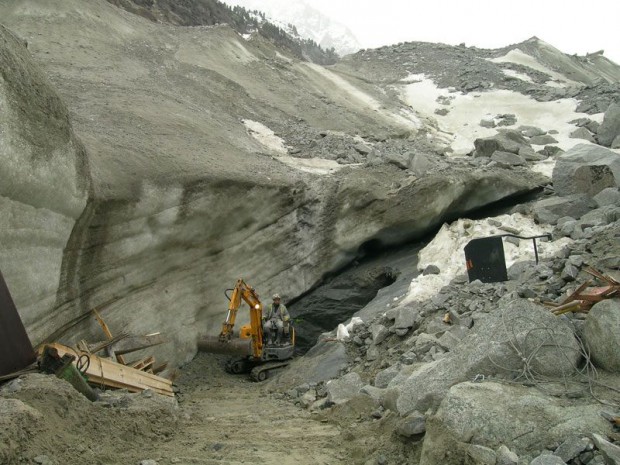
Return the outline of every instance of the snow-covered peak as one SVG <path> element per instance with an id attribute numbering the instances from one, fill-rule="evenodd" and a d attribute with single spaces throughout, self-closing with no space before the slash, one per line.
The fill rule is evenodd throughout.
<path id="1" fill-rule="evenodd" d="M 302 0 L 223 0 L 230 5 L 237 5 L 250 10 L 258 10 L 264 12 L 270 22 L 279 25 L 294 25 L 300 37 L 313 40 L 324 49 L 334 48 L 340 56 L 358 51 L 362 47 L 356 38 L 347 27 L 334 21 Z"/>

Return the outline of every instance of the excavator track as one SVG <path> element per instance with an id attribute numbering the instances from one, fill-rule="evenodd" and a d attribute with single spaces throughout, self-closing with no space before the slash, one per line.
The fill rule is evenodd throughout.
<path id="1" fill-rule="evenodd" d="M 235 359 L 227 360 L 225 367 L 226 372 L 233 374 L 237 374 L 248 373 L 251 371 L 254 366 L 255 365 L 245 358 L 239 358 Z"/>
<path id="2" fill-rule="evenodd" d="M 271 362 L 263 363 L 259 365 L 254 367 L 250 372 L 250 377 L 253 381 L 260 382 L 264 381 L 268 378 L 274 373 L 281 369 L 286 367 L 290 364 L 291 360 L 279 362 Z"/>

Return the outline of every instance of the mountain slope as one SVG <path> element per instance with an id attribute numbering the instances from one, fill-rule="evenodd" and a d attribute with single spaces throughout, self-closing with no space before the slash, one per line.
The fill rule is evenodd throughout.
<path id="1" fill-rule="evenodd" d="M 293 25 L 297 33 L 302 37 L 313 40 L 325 49 L 334 48 L 339 55 L 343 56 L 358 51 L 361 47 L 358 41 L 347 27 L 332 20 L 302 0 L 228 0 L 224 2 L 233 5 L 238 5 L 251 10 L 257 10 L 263 12 L 274 22 L 280 23 L 285 29 L 287 25 Z"/>

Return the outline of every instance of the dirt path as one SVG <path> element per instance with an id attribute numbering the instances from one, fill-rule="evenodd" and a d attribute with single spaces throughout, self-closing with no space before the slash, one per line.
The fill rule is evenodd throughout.
<path id="1" fill-rule="evenodd" d="M 157 457 L 159 463 L 218 464 L 250 464 L 255 463 L 278 464 L 325 464 L 346 463 L 345 454 L 339 450 L 340 432 L 336 426 L 322 422 L 288 402 L 266 393 L 261 385 L 250 381 L 244 376 L 235 376 L 225 373 L 223 367 L 224 359 L 209 355 L 199 354 L 183 371 L 177 383 L 181 390 L 179 395 L 181 415 L 180 429 L 174 440 L 159 444 L 152 452 L 152 456 Z"/>

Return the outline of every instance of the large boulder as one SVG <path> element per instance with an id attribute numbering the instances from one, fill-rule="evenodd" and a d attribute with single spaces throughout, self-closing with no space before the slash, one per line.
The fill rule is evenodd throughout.
<path id="1" fill-rule="evenodd" d="M 562 197 L 552 196 L 541 200 L 535 203 L 532 209 L 532 212 L 537 222 L 544 224 L 556 224 L 560 218 L 567 217 L 578 219 L 596 207 L 596 203 L 587 195 L 583 194 L 575 194 Z"/>
<path id="2" fill-rule="evenodd" d="M 582 139 L 592 143 L 595 143 L 594 137 L 593 137 L 591 132 L 589 131 L 584 127 L 581 127 L 577 129 L 570 133 L 569 137 L 572 138 Z"/>
<path id="3" fill-rule="evenodd" d="M 516 299 L 512 301 L 500 301 L 497 310 L 478 322 L 467 336 L 442 359 L 424 365 L 416 370 L 404 382 L 396 376 L 388 386 L 400 390 L 396 405 L 400 414 L 407 414 L 413 410 L 424 411 L 437 407 L 452 385 L 476 378 L 494 375 L 518 378 L 526 373 L 533 376 L 562 377 L 573 373 L 582 354 L 571 327 L 542 307 L 524 299 Z"/>
<path id="4" fill-rule="evenodd" d="M 425 465 L 453 465 L 465 463 L 484 463 L 477 460 L 463 461 L 463 457 L 471 456 L 471 445 L 495 450 L 500 444 L 510 444 L 510 449 L 520 457 L 519 463 L 527 463 L 547 448 L 555 449 L 568 436 L 587 433 L 609 434 L 612 428 L 610 423 L 601 417 L 599 403 L 567 405 L 561 398 L 549 396 L 535 388 L 490 382 L 474 383 L 468 382 L 453 386 L 447 394 L 436 414 L 426 421 L 426 434 L 420 464 Z"/>
<path id="5" fill-rule="evenodd" d="M 558 157 L 556 164 L 553 170 L 553 184 L 556 193 L 561 196 L 582 193 L 594 196 L 607 187 L 620 187 L 620 155 L 608 149 L 599 146 L 588 144 L 579 144 Z"/>
<path id="6" fill-rule="evenodd" d="M 602 124 L 598 127 L 598 140 L 599 144 L 608 147 L 610 147 L 615 138 L 620 135 L 620 103 L 612 103 L 605 112 Z"/>
<path id="7" fill-rule="evenodd" d="M 585 342 L 589 348 L 591 357 L 596 365 L 608 371 L 620 373 L 620 299 L 608 299 L 600 302 L 594 305 L 588 314 L 585 325 L 584 334 Z"/>
<path id="8" fill-rule="evenodd" d="M 345 347 L 343 343 L 334 341 L 321 341 L 304 355 L 303 359 L 295 359 L 288 369 L 275 378 L 270 382 L 278 391 L 284 391 L 299 385 L 317 383 L 327 381 L 339 377 L 348 364 L 348 359 Z"/>
<path id="9" fill-rule="evenodd" d="M 364 385 L 358 373 L 350 373 L 340 378 L 326 382 L 327 397 L 330 404 L 341 404 L 347 402 L 358 394 Z"/>
<path id="10" fill-rule="evenodd" d="M 475 140 L 474 143 L 475 148 L 474 157 L 484 157 L 489 158 L 497 151 L 507 152 L 517 154 L 522 147 L 529 147 L 529 143 L 523 135 L 517 131 L 509 130 L 504 130 L 493 136 L 485 138 L 480 138 Z"/>

